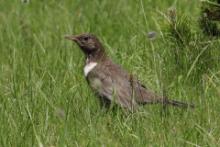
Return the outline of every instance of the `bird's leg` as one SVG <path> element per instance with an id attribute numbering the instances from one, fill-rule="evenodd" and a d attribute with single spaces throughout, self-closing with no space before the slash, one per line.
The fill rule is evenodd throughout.
<path id="1" fill-rule="evenodd" d="M 109 100 L 105 98 L 100 96 L 99 99 L 101 108 L 105 108 L 109 109 L 111 104 L 110 100 Z"/>
<path id="2" fill-rule="evenodd" d="M 132 93 L 131 97 L 132 95 L 131 100 L 131 111 L 133 112 L 134 111 L 134 107 L 133 104 L 135 100 L 134 97 L 135 97 L 134 88 L 134 79 L 133 74 L 130 74 L 130 79 L 131 87 L 132 91 L 131 91 Z"/>
<path id="3" fill-rule="evenodd" d="M 163 88 L 162 99 L 162 114 L 166 115 L 167 113 L 167 105 L 169 100 L 168 99 L 166 90 Z"/>

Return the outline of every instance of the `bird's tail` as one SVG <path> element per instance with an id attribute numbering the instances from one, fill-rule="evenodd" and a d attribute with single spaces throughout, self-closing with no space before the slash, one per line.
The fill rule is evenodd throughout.
<path id="1" fill-rule="evenodd" d="M 166 99 L 163 103 L 166 105 L 170 105 L 178 107 L 187 108 L 194 108 L 195 107 L 194 104 L 189 104 L 187 103 L 174 100 L 172 100 Z"/>

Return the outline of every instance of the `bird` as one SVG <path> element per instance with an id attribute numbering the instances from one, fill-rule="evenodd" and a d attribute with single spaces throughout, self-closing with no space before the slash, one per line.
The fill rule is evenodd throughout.
<path id="1" fill-rule="evenodd" d="M 66 35 L 65 38 L 74 42 L 77 44 L 84 54 L 86 59 L 84 69 L 84 75 L 88 84 L 100 100 L 100 104 L 104 107 L 108 107 L 107 108 L 113 104 L 117 105 L 124 109 L 131 111 L 136 111 L 141 105 L 150 104 L 157 104 L 170 105 L 185 108 L 194 107 L 194 105 L 183 102 L 168 99 L 167 97 L 161 96 L 157 94 L 153 91 L 149 89 L 143 84 L 133 75 L 128 72 L 119 65 L 113 62 L 109 56 L 107 55 L 106 50 L 98 38 L 94 35 L 90 33 L 82 33 L 84 34 L 72 35 Z"/>

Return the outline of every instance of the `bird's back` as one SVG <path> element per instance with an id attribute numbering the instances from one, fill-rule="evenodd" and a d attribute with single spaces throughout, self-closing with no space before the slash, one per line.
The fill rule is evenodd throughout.
<path id="1" fill-rule="evenodd" d="M 114 63 L 110 60 L 106 60 L 105 62 L 99 63 L 97 65 L 94 70 L 93 70 L 89 73 L 87 78 L 88 82 L 94 91 L 100 96 L 106 98 L 111 101 L 114 101 L 124 107 L 126 107 L 130 109 L 136 107 L 138 103 L 148 103 L 148 102 L 152 103 L 157 98 L 153 93 L 148 90 L 141 84 L 139 82 L 135 77 L 131 75 L 120 66 Z"/>

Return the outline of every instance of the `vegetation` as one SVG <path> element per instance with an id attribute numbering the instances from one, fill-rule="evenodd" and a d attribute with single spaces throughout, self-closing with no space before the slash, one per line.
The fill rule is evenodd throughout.
<path id="1" fill-rule="evenodd" d="M 22 0 L 12 1 L 0 0 L 0 102 L 0 146 L 125 146 L 219 146 L 220 142 L 220 63 L 220 42 L 219 38 L 208 35 L 199 27 L 201 25 L 199 19 L 201 15 L 200 1 L 180 0 L 182 1 L 164 0 L 121 0 L 117 1 L 103 0 L 65 0 L 61 1 L 55 0 Z M 196 109 L 183 110 L 171 107 L 165 108 L 159 105 L 146 105 L 139 111 L 133 114 L 125 113 L 119 109 L 104 111 L 99 107 L 98 99 L 94 95 L 88 86 L 83 75 L 84 56 L 76 45 L 64 39 L 65 34 L 78 34 L 83 32 L 90 32 L 97 35 L 102 41 L 112 59 L 134 74 L 150 88 L 161 94 L 165 93 L 168 97 L 196 104 Z"/>
<path id="2" fill-rule="evenodd" d="M 220 21 L 220 1 L 214 0 L 209 1 L 207 0 L 203 0 L 201 5 L 201 9 L 200 26 L 201 28 L 206 35 L 215 36 L 220 36 L 220 34 L 219 23 L 214 22 L 216 21 Z"/>

